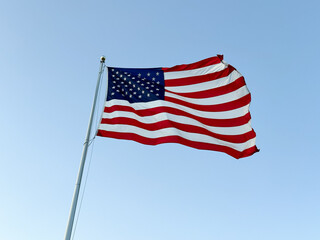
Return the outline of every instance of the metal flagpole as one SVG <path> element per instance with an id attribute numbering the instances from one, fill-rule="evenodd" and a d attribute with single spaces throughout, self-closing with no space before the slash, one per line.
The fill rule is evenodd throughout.
<path id="1" fill-rule="evenodd" d="M 84 144 L 83 149 L 80 165 L 76 183 L 71 207 L 69 217 L 68 223 L 65 235 L 65 240 L 70 240 L 72 232 L 74 220 L 78 199 L 82 177 L 88 149 L 91 131 L 92 124 L 97 98 L 99 88 L 102 74 L 105 61 L 105 57 L 101 55 L 100 62 L 100 69 L 97 82 L 94 99 L 92 106 L 87 132 Z"/>

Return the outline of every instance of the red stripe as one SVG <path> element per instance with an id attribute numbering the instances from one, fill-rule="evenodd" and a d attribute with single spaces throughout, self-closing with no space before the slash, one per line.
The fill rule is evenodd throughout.
<path id="1" fill-rule="evenodd" d="M 185 139 L 179 136 L 170 136 L 152 139 L 153 138 L 148 138 L 132 133 L 122 133 L 100 130 L 99 129 L 96 136 L 108 137 L 120 139 L 132 140 L 143 144 L 150 145 L 156 145 L 164 143 L 179 143 L 183 145 L 203 150 L 211 150 L 216 151 L 223 152 L 237 159 L 250 156 L 251 155 L 258 151 L 256 145 L 241 152 L 226 146 L 217 145 L 208 143 L 204 143 L 192 141 Z"/>
<path id="2" fill-rule="evenodd" d="M 115 111 L 123 111 L 132 112 L 136 114 L 141 117 L 150 116 L 161 113 L 165 112 L 176 115 L 188 117 L 196 120 L 204 124 L 209 126 L 222 127 L 231 127 L 240 126 L 245 124 L 248 123 L 251 118 L 251 116 L 249 112 L 243 116 L 237 118 L 229 119 L 213 119 L 201 117 L 194 115 L 176 108 L 168 107 L 162 106 L 164 107 L 156 107 L 154 108 L 137 110 L 132 107 L 127 106 L 115 105 L 110 107 L 105 107 L 104 112 L 107 113 L 111 113 Z"/>
<path id="3" fill-rule="evenodd" d="M 216 80 L 221 78 L 226 77 L 236 69 L 230 65 L 227 68 L 221 71 L 208 74 L 204 75 L 188 77 L 176 79 L 173 79 L 165 80 L 165 86 L 168 87 L 174 87 L 190 85 L 206 82 Z"/>
<path id="4" fill-rule="evenodd" d="M 165 96 L 165 101 L 172 102 L 178 104 L 197 110 L 211 112 L 216 112 L 233 110 L 244 106 L 250 103 L 251 99 L 251 94 L 249 93 L 243 97 L 233 101 L 225 103 L 214 105 L 199 105 L 191 103 L 178 99 L 173 98 L 171 97 Z"/>
<path id="5" fill-rule="evenodd" d="M 220 63 L 223 59 L 223 57 L 222 55 L 218 55 L 218 56 L 208 58 L 191 64 L 185 64 L 179 65 L 169 68 L 162 68 L 163 71 L 166 72 L 182 71 L 187 70 L 191 70 L 208 66 Z"/>
<path id="6" fill-rule="evenodd" d="M 234 91 L 246 85 L 245 81 L 243 77 L 241 77 L 239 78 L 233 82 L 224 86 L 219 87 L 211 89 L 209 89 L 197 92 L 179 93 L 173 92 L 169 90 L 166 89 L 165 91 L 168 92 L 181 96 L 191 98 L 197 98 L 197 99 L 201 98 L 205 98 L 214 97 L 226 94 Z"/>
<path id="7" fill-rule="evenodd" d="M 255 137 L 256 135 L 254 131 L 252 130 L 246 133 L 237 135 L 225 135 L 214 133 L 204 128 L 197 126 L 186 124 L 184 124 L 168 120 L 165 120 L 153 123 L 143 123 L 135 119 L 123 117 L 118 117 L 110 119 L 102 119 L 101 124 L 118 124 L 129 125 L 141 128 L 150 131 L 154 131 L 167 128 L 175 128 L 186 132 L 202 134 L 218 139 L 228 142 L 235 143 L 243 143 Z"/>

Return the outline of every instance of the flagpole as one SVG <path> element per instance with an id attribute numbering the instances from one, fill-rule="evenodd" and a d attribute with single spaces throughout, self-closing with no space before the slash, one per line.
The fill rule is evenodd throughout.
<path id="1" fill-rule="evenodd" d="M 100 83 L 104 65 L 105 61 L 105 57 L 101 55 L 100 62 L 100 67 L 95 93 L 94 100 L 92 106 L 87 132 L 84 144 L 79 170 L 75 187 L 72 203 L 70 211 L 68 223 L 65 235 L 65 240 L 70 240 L 72 232 L 77 205 L 79 194 L 82 177 L 88 149 L 91 131 L 94 114 Z"/>

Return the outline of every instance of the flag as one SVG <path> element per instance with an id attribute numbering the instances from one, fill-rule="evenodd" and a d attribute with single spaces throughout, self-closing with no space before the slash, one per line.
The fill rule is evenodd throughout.
<path id="1" fill-rule="evenodd" d="M 223 61 L 223 55 L 218 55 L 195 63 L 179 65 L 169 68 L 148 68 L 144 69 L 108 67 L 108 82 L 107 97 L 97 133 L 98 136 L 132 140 L 143 144 L 154 145 L 165 143 L 177 143 L 198 149 L 218 151 L 226 153 L 238 159 L 249 156 L 258 151 L 256 144 L 256 135 L 250 124 L 251 118 L 249 107 L 251 96 L 243 77 L 235 68 Z"/>

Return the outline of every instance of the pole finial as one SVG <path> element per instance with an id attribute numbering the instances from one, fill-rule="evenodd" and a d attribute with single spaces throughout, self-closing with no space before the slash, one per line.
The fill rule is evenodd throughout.
<path id="1" fill-rule="evenodd" d="M 105 56 L 101 56 L 100 61 L 102 63 L 106 62 L 105 61 Z"/>

